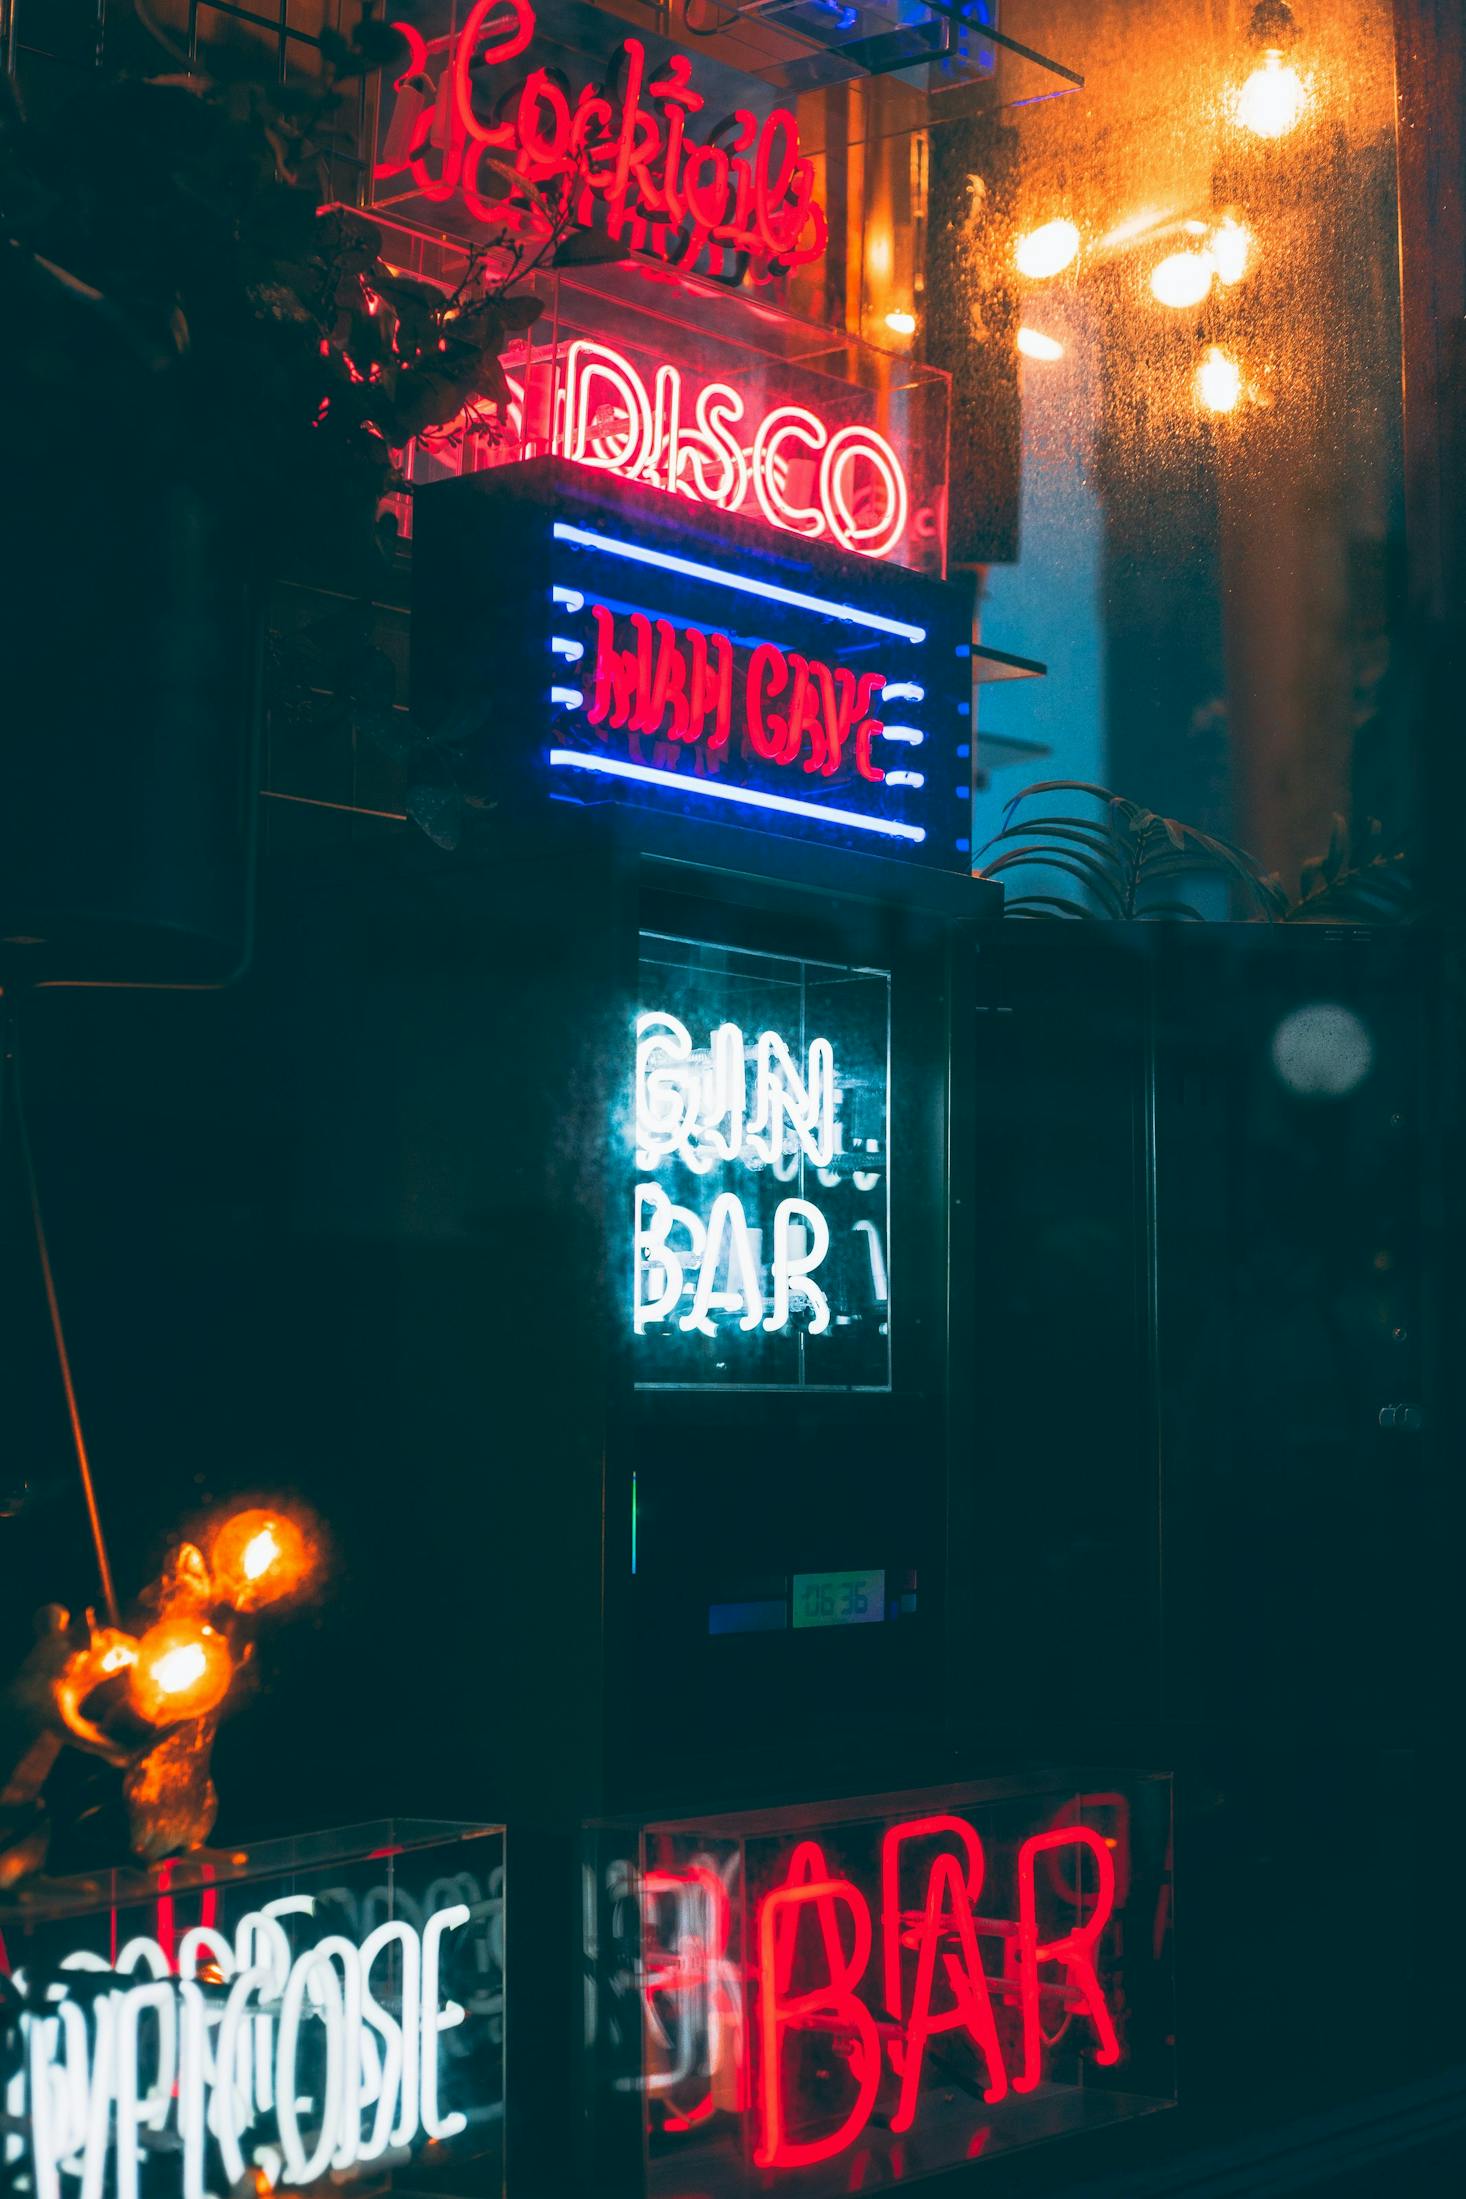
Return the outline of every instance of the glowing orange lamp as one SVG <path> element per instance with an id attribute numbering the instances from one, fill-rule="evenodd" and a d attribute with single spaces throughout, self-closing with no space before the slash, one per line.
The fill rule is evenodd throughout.
<path id="1" fill-rule="evenodd" d="M 211 1568 L 217 1594 L 239 1612 L 254 1610 L 274 1602 L 300 1585 L 312 1568 L 310 1543 L 298 1523 L 286 1514 L 263 1509 L 253 1509 L 232 1516 L 218 1531 L 211 1553 Z"/>
<path id="2" fill-rule="evenodd" d="M 1254 10 L 1249 33 L 1250 42 L 1261 51 L 1261 59 L 1235 97 L 1235 118 L 1242 127 L 1262 138 L 1274 141 L 1295 128 L 1309 104 L 1310 86 L 1287 57 L 1297 38 L 1297 26 L 1286 0 L 1261 0 Z"/>
<path id="3" fill-rule="evenodd" d="M 233 1680 L 235 1665 L 228 1646 L 219 1632 L 194 1616 L 164 1618 L 146 1631 L 138 1641 L 136 1657 L 130 1668 L 130 1696 L 135 1711 L 150 1724 L 162 1725 L 202 1716 L 222 1702 Z"/>

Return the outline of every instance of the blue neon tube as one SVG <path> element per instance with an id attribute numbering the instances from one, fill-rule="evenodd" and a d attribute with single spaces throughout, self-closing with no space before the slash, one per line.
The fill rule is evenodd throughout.
<path id="1" fill-rule="evenodd" d="M 613 757 L 559 749 L 549 750 L 549 764 L 675 789 L 682 794 L 788 814 L 921 844 L 926 838 L 925 828 L 895 820 L 864 815 L 757 789 L 734 787 Z"/>
<path id="2" fill-rule="evenodd" d="M 742 575 L 728 573 L 698 562 L 638 544 L 625 543 L 595 531 L 558 520 L 552 524 L 555 539 L 734 590 L 917 643 L 926 641 L 926 628 Z"/>

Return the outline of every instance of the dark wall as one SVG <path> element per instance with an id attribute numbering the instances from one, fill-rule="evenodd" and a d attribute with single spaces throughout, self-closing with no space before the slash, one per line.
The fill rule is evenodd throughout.
<path id="1" fill-rule="evenodd" d="M 1035 1733 L 1061 1754 L 1169 1764 L 1177 1774 L 1176 1919 L 1182 2096 L 1203 2120 L 1297 2107 L 1448 2060 L 1460 2029 L 1423 1938 L 1435 1901 L 1437 1827 L 1454 1802 L 1448 1735 L 1460 1655 L 1451 1638 L 1459 1512 L 1430 1323 L 1437 1298 L 1435 1172 L 1441 1126 L 1437 957 L 1418 936 L 1220 927 L 1008 927 L 980 960 L 981 1240 L 988 1256 L 972 1458 L 990 1554 L 971 1621 L 974 1660 L 1002 1675 L 1003 1723 L 1015 1752 Z M 1351 1092 L 1332 1097 L 1289 1090 L 1273 1061 L 1279 1027 L 1310 1003 L 1349 1011 L 1370 1043 L 1372 1065 Z M 1357 2058 L 1360 1979 L 1375 1901 L 1385 1903 L 1395 1982 L 1371 2041 L 1367 2081 Z M 1292 1074 L 1324 1079 L 1349 1072 L 1349 1027 L 1293 1027 Z"/>

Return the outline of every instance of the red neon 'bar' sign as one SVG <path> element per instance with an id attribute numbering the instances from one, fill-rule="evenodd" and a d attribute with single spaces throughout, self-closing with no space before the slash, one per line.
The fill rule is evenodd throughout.
<path id="1" fill-rule="evenodd" d="M 1169 1781 L 1146 1774 L 1121 1791 L 1027 1795 L 1010 1783 L 898 1797 L 852 1818 L 834 1804 L 642 1828 L 639 1866 L 613 1860 L 604 1877 L 612 1905 L 600 1913 L 603 2018 L 618 2048 L 636 2046 L 638 2075 L 613 2080 L 644 2095 L 653 2199 L 704 2188 L 751 2197 L 778 2188 L 817 2196 L 886 2187 L 989 2152 L 1155 2109 L 1174 2098 L 1169 1971 Z M 632 1984 L 640 2021 L 634 2043 L 621 2017 Z"/>
<path id="2" fill-rule="evenodd" d="M 1097 1974 L 1093 1952 L 1115 1910 L 1115 1869 L 1110 1851 L 1090 1827 L 1070 1827 L 1035 1835 L 1021 1845 L 1018 1862 L 1019 1915 L 1011 1932 L 1007 1971 L 990 1980 L 980 1952 L 975 1908 L 986 1868 L 981 1840 L 967 1820 L 938 1814 L 892 1826 L 883 1837 L 879 1966 L 873 1962 L 875 1931 L 870 1905 L 853 1881 L 831 1870 L 819 1842 L 805 1841 L 795 1849 L 785 1881 L 765 1894 L 759 1906 L 756 2090 L 758 2167 L 804 2167 L 853 2145 L 873 2113 L 888 2054 L 900 2086 L 890 2128 L 907 2131 L 915 2120 L 925 2054 L 932 2038 L 948 2032 L 966 2035 L 981 2061 L 987 2103 L 1037 2087 L 1044 2067 L 1040 1995 L 1042 1972 L 1059 1967 L 1058 1993 L 1068 2012 L 1091 2025 L 1097 2065 L 1117 2063 L 1120 2052 L 1114 2021 Z M 789 2044 L 810 2029 L 845 2035 L 854 2097 L 834 2127 L 798 2140 L 790 2134 Z M 1035 1892 L 1035 1858 L 1058 1847 L 1086 1848 L 1094 1862 L 1098 1886 L 1085 1923 L 1055 1941 L 1041 1940 Z M 963 1855 L 941 1852 L 929 1863 L 914 1909 L 903 1907 L 902 1844 L 932 1835 L 957 1841 Z M 994 2012 L 994 1994 L 1015 1981 L 1020 2013 L 1018 2053 L 1011 2072 L 1003 2059 Z M 869 1973 L 884 1981 L 881 2025 L 862 1995 Z"/>
<path id="3" fill-rule="evenodd" d="M 853 672 L 762 641 L 749 652 L 743 677 L 735 679 L 734 644 L 726 632 L 674 627 L 671 621 L 636 612 L 629 614 L 630 646 L 620 644 L 616 612 L 601 603 L 591 605 L 597 645 L 586 723 L 701 747 L 705 757 L 714 761 L 727 749 L 735 722 L 735 687 L 739 739 L 749 753 L 771 763 L 829 777 L 852 765 L 859 777 L 878 783 L 886 776 L 870 752 L 885 727 L 869 712 L 887 682 L 882 671 Z"/>
<path id="4" fill-rule="evenodd" d="M 742 108 L 699 139 L 692 128 L 707 102 L 691 82 L 691 59 L 673 51 L 659 75 L 640 38 L 625 38 L 604 83 L 585 83 L 572 95 L 558 73 L 539 66 L 520 76 L 510 72 L 535 38 L 536 16 L 530 0 L 477 0 L 457 37 L 428 43 L 411 23 L 394 24 L 408 43 L 409 62 L 397 80 L 374 175 L 380 182 L 406 175 L 421 196 L 437 205 L 457 201 L 474 221 L 502 228 L 506 215 L 502 169 L 505 163 L 531 183 L 553 186 L 581 226 L 590 227 L 603 207 L 609 237 L 690 270 L 709 251 L 746 257 L 765 278 L 818 258 L 828 240 L 825 212 L 814 194 L 814 163 L 801 153 L 793 112 L 776 107 L 764 119 Z"/>

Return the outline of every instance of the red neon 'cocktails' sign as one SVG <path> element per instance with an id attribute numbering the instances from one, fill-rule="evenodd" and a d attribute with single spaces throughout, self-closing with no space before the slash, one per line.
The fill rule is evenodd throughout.
<path id="1" fill-rule="evenodd" d="M 568 202 L 575 224 L 590 228 L 602 209 L 609 237 L 690 270 L 708 252 L 745 258 L 767 276 L 821 257 L 828 237 L 825 213 L 815 196 L 813 162 L 800 152 L 796 117 L 781 106 L 762 118 L 741 108 L 700 135 L 695 125 L 707 102 L 691 81 L 691 58 L 674 51 L 659 72 L 640 38 L 625 38 L 604 81 L 568 88 L 560 70 L 512 71 L 535 37 L 536 19 L 530 0 L 477 0 L 456 37 L 428 43 L 410 23 L 397 24 L 409 47 L 409 62 L 395 83 L 374 174 L 379 182 L 406 176 L 421 197 L 437 205 L 456 201 L 474 221 L 503 228 L 506 216 L 504 168 Z"/>

